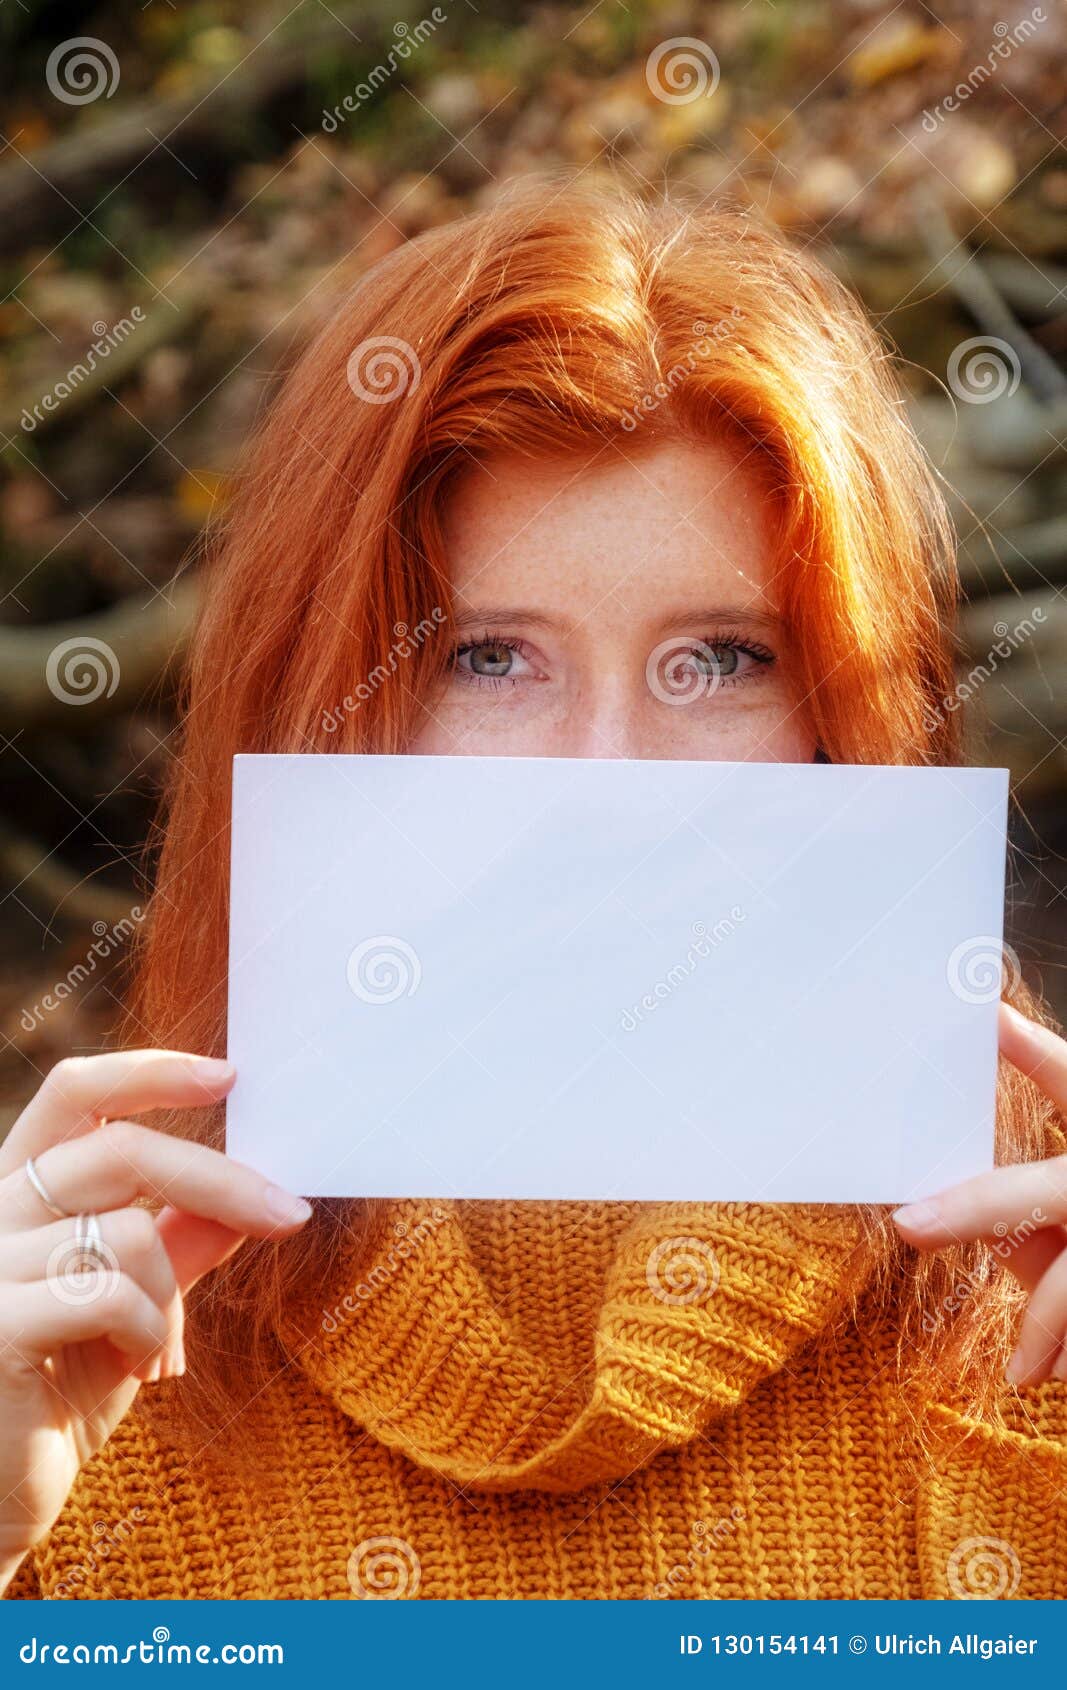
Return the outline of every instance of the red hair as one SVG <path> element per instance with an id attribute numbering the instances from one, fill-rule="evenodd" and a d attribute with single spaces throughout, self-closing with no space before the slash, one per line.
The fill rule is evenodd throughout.
<path id="1" fill-rule="evenodd" d="M 425 234 L 394 252 L 340 301 L 289 376 L 253 444 L 245 473 L 207 568 L 208 593 L 189 669 L 185 718 L 163 818 L 158 872 L 129 1029 L 138 1042 L 224 1053 L 230 763 L 235 752 L 403 751 L 449 655 L 449 585 L 438 517 L 450 478 L 472 458 L 495 449 L 537 454 L 679 435 L 700 441 L 730 429 L 768 464 L 782 509 L 778 596 L 793 633 L 817 738 L 832 761 L 951 764 L 962 760 L 958 712 L 942 703 L 953 691 L 952 633 L 957 587 L 951 532 L 941 496 L 908 423 L 888 354 L 848 292 L 815 260 L 742 211 L 649 206 L 615 189 L 534 184 L 476 215 Z M 962 1376 L 974 1406 L 988 1402 L 1000 1377 L 1019 1294 L 985 1247 L 917 1260 L 904 1250 L 880 1213 L 867 1217 L 884 1293 L 896 1299 L 909 1361 Z M 302 1236 L 279 1245 L 248 1245 L 203 1284 L 191 1310 L 191 1375 L 182 1397 L 217 1418 L 237 1371 L 250 1389 L 292 1287 L 325 1272 L 353 1206 L 322 1203 Z M 1031 1084 L 1002 1064 L 998 1107 L 1001 1160 L 1045 1154 L 1053 1111 Z M 222 1145 L 222 1113 L 175 1122 L 176 1130 Z M 390 658 L 402 630 L 412 631 L 403 665 Z M 1023 987 L 1015 1001 L 1036 1013 Z"/>

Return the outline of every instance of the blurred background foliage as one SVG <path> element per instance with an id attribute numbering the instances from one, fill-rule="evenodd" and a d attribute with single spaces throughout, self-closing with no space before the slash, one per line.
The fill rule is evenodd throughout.
<path id="1" fill-rule="evenodd" d="M 918 429 L 945 481 L 960 534 L 965 592 L 959 660 L 976 759 L 1010 765 L 1021 806 L 1014 823 L 1010 935 L 1027 973 L 1065 1013 L 1067 811 L 1067 157 L 1064 153 L 1067 25 L 1059 0 L 1010 13 L 982 1 L 730 0 L 712 4 L 521 5 L 453 0 L 431 7 L 310 0 L 260 6 L 217 0 L 77 7 L 12 0 L 0 9 L 4 86 L 0 167 L 0 720 L 4 789 L 0 858 L 4 918 L 0 973 L 0 1085 L 7 1117 L 60 1053 L 96 1049 L 113 1028 L 143 883 L 141 853 L 174 727 L 174 684 L 197 595 L 198 537 L 225 501 L 241 443 L 277 378 L 340 284 L 415 233 L 490 200 L 510 178 L 531 170 L 618 171 L 653 196 L 667 187 L 749 203 L 818 251 L 858 291 L 900 356 Z M 692 40 L 709 75 L 693 98 L 664 99 L 646 72 L 658 45 Z M 1003 627 L 1012 628 L 1042 610 L 1005 659 L 988 660 Z M 89 641 L 89 658 L 56 674 L 54 653 Z"/>

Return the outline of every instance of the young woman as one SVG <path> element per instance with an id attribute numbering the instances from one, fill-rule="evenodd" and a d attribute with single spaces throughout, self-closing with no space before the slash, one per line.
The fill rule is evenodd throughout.
<path id="1" fill-rule="evenodd" d="M 235 751 L 366 751 L 953 764 L 961 758 L 951 659 L 954 575 L 946 517 L 879 344 L 852 301 L 813 260 L 742 214 L 649 208 L 614 191 L 536 186 L 396 251 L 335 310 L 267 418 L 209 578 L 128 1042 L 147 1047 L 58 1064 L 9 1136 L 0 1168 L 0 1564 L 11 1595 L 53 1597 L 906 1597 L 1067 1594 L 1067 1163 L 1059 1111 L 1067 1102 L 1067 1048 L 1021 987 L 1002 1016 L 998 1170 L 895 1216 L 837 1206 L 305 1203 L 224 1157 L 227 834 L 230 762 Z M 153 1129 L 128 1119 L 153 1109 L 171 1112 Z"/>

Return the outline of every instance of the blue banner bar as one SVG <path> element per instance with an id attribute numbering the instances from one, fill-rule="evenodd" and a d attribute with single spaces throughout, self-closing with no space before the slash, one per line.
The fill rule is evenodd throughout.
<path id="1" fill-rule="evenodd" d="M 259 1676 L 279 1686 L 333 1674 L 338 1686 L 380 1684 L 533 1687 L 554 1690 L 561 1685 L 604 1686 L 616 1674 L 619 1685 L 788 1685 L 830 1681 L 862 1686 L 870 1680 L 981 1684 L 984 1669 L 1007 1668 L 1019 1683 L 1062 1679 L 1067 1635 L 1063 1604 L 1052 1602 L 642 1602 L 328 1603 L 274 1602 L 103 1602 L 0 1603 L 0 1684 L 7 1685 L 133 1678 L 191 1674 Z"/>

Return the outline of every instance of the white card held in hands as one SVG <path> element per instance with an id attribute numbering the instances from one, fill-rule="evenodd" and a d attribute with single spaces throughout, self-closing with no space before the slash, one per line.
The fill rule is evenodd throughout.
<path id="1" fill-rule="evenodd" d="M 992 1165 L 1007 785 L 1004 770 L 745 763 L 397 756 L 238 756 L 234 766 L 229 1051 L 239 1075 L 228 1105 L 228 1151 L 290 1189 L 319 1196 L 889 1202 L 923 1196 Z"/>

